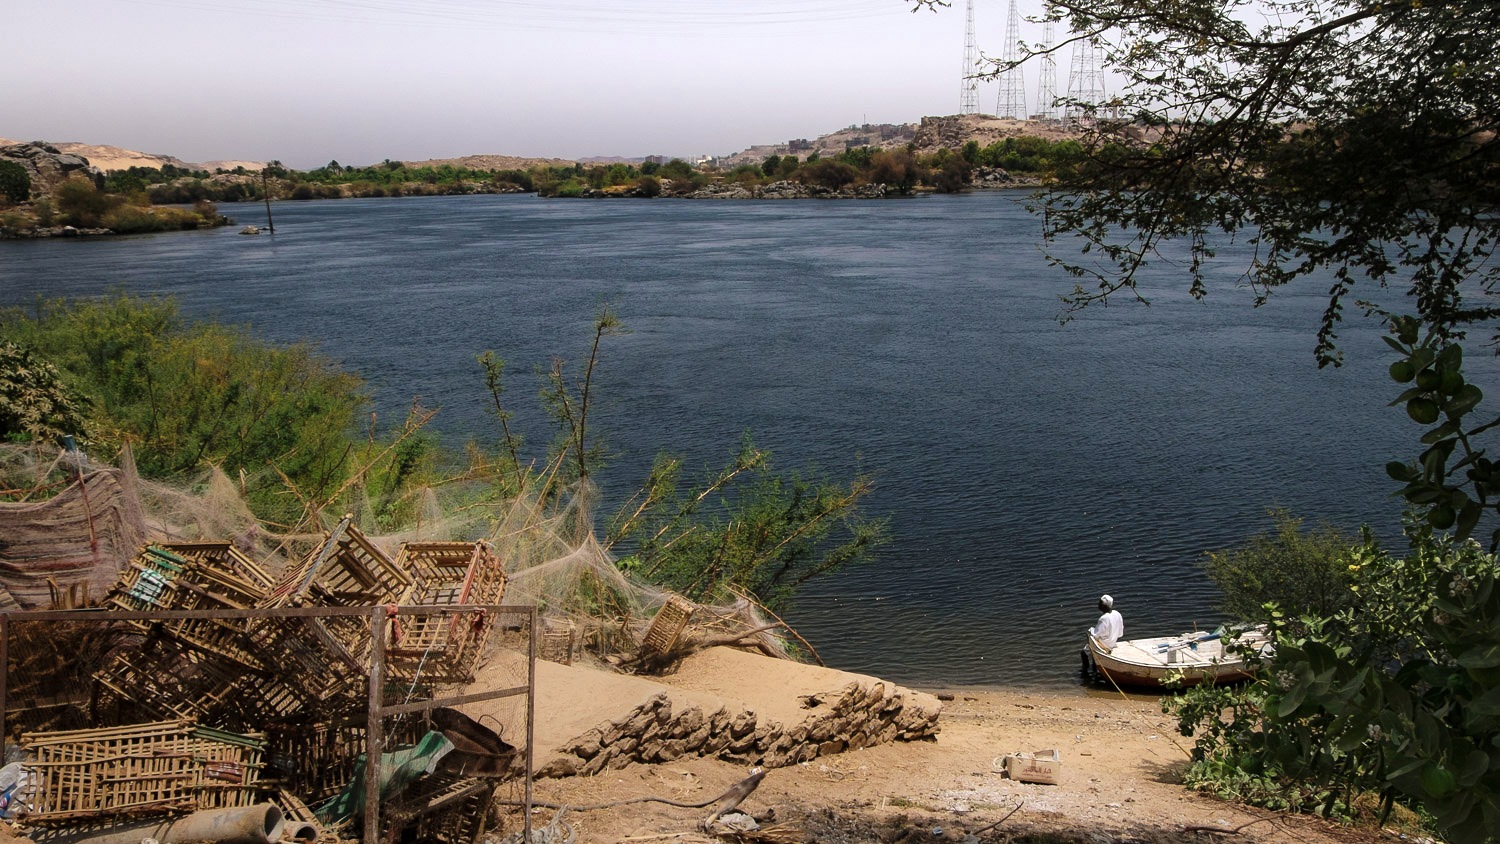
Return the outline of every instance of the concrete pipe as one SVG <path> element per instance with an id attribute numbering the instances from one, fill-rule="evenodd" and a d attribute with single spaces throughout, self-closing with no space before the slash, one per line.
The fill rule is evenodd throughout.
<path id="1" fill-rule="evenodd" d="M 300 844 L 317 841 L 320 836 L 320 829 L 314 824 L 296 821 L 289 821 L 284 828 L 283 840 Z"/>
<path id="2" fill-rule="evenodd" d="M 279 844 L 287 828 L 282 813 L 278 806 L 268 803 L 244 807 L 205 810 L 175 819 L 117 825 L 85 832 L 58 831 L 57 835 L 36 833 L 31 837 L 39 844 L 140 844 L 145 839 L 154 839 L 161 844 L 193 844 L 198 841 L 213 844 Z"/>

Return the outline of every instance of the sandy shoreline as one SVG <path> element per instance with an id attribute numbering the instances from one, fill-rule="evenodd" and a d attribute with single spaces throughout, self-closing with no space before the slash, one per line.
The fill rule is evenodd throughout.
<path id="1" fill-rule="evenodd" d="M 1044 836 L 1033 840 L 1162 842 L 1218 839 L 1235 829 L 1233 841 L 1318 843 L 1380 840 L 1379 831 L 1355 831 L 1309 817 L 1291 817 L 1231 804 L 1184 789 L 1178 782 L 1192 743 L 1176 733 L 1175 722 L 1161 711 L 1160 697 L 1083 689 L 1024 689 L 966 686 L 918 688 L 943 699 L 936 740 L 892 743 L 839 753 L 768 771 L 760 786 L 740 807 L 768 826 L 781 827 L 788 840 L 831 842 L 897 841 L 1005 841 Z M 688 803 L 712 799 L 749 774 L 746 764 L 686 755 L 669 763 L 633 764 L 592 775 L 537 780 L 535 800 L 577 807 L 649 796 Z M 606 809 L 563 813 L 581 842 L 650 841 L 717 842 L 697 828 L 708 811 L 639 802 Z M 1019 783 L 1003 775 L 1006 753 L 1058 749 L 1062 765 L 1058 785 Z M 770 659 L 753 683 L 774 687 L 782 667 Z M 726 687 L 744 691 L 746 677 L 724 677 Z M 555 810 L 539 810 L 534 822 L 541 826 L 555 816 Z M 517 830 L 519 818 L 508 816 L 506 832 Z M 539 700 L 539 717 L 546 719 L 549 704 Z"/>

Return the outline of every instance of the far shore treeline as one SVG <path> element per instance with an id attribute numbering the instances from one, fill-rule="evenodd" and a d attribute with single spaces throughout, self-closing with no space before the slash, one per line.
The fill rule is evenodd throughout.
<path id="1" fill-rule="evenodd" d="M 55 185 L 36 184 L 18 164 L 0 160 L 0 237 L 44 236 L 74 230 L 118 234 L 200 228 L 230 224 L 214 204 L 284 200 L 515 193 L 533 193 L 547 197 L 864 197 L 957 192 L 974 187 L 1008 187 L 1038 184 L 1075 168 L 1086 159 L 1078 142 L 1019 135 L 983 146 L 973 139 L 956 148 L 921 154 L 909 148 L 853 147 L 833 155 L 769 155 L 759 163 L 723 168 L 710 163 L 695 165 L 679 159 L 633 163 L 541 165 L 523 169 L 475 169 L 451 164 L 415 165 L 389 160 L 366 166 L 346 166 L 335 161 L 311 170 L 294 170 L 274 160 L 263 169 L 195 170 L 166 164 L 158 168 L 137 166 L 92 176 L 75 175 Z"/>
<path id="2" fill-rule="evenodd" d="M 723 168 L 710 164 L 694 165 L 680 159 L 623 163 L 537 166 L 526 169 L 481 170 L 446 164 L 419 166 L 389 160 L 369 166 L 345 166 L 334 160 L 314 170 L 298 171 L 272 161 L 264 173 L 243 168 L 215 173 L 138 167 L 109 174 L 103 185 L 106 192 L 145 196 L 153 204 L 180 204 L 203 200 L 218 202 L 259 201 L 268 189 L 273 199 L 301 200 L 356 197 L 532 192 L 547 196 L 578 197 L 592 190 L 620 196 L 688 195 L 718 182 L 758 188 L 781 180 L 835 190 L 878 183 L 897 193 L 923 189 L 951 193 L 968 187 L 976 169 L 998 170 L 1034 179 L 1075 162 L 1083 152 L 1077 141 L 1024 136 L 1003 139 L 985 147 L 972 140 L 958 149 L 943 149 L 927 154 L 861 145 L 831 156 L 770 155 L 760 163 Z"/>

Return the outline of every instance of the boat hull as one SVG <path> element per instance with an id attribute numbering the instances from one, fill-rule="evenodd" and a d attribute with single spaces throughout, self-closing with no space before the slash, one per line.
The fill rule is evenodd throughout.
<path id="1" fill-rule="evenodd" d="M 1244 656 L 1234 650 L 1226 653 L 1222 642 L 1216 635 L 1186 634 L 1182 636 L 1120 641 L 1108 651 L 1090 636 L 1087 649 L 1100 676 L 1116 685 L 1150 689 L 1176 689 L 1194 686 L 1207 682 L 1222 684 L 1239 682 L 1252 678 L 1254 669 Z M 1257 636 L 1247 642 L 1253 647 L 1263 646 L 1263 637 Z"/>

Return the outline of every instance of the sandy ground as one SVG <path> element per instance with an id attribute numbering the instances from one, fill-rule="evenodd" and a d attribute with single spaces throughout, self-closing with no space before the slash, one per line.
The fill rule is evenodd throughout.
<path id="1" fill-rule="evenodd" d="M 1036 692 L 987 689 L 926 689 L 945 698 L 936 741 L 902 742 L 834 755 L 771 771 L 740 807 L 761 822 L 763 837 L 738 840 L 846 842 L 1030 841 L 1137 842 L 1204 841 L 1321 843 L 1387 840 L 1388 833 L 1352 830 L 1309 817 L 1291 817 L 1230 804 L 1184 789 L 1178 782 L 1189 744 L 1178 736 L 1156 697 L 1069 691 Z M 590 777 L 537 780 L 535 801 L 579 807 L 651 796 L 687 804 L 711 800 L 751 773 L 745 765 L 715 759 L 686 757 L 670 763 L 629 766 Z M 562 814 L 581 842 L 704 842 L 724 840 L 702 832 L 698 825 L 712 810 L 673 807 L 652 801 L 591 810 L 569 809 Z M 1020 783 L 1004 776 L 1003 756 L 1012 751 L 1060 750 L 1063 771 L 1058 785 Z M 565 733 L 589 719 L 555 695 L 561 687 L 539 672 L 538 747 L 547 723 L 573 720 Z M 745 698 L 747 686 L 775 688 L 784 664 L 768 659 L 765 669 L 718 678 L 727 693 Z M 714 683 L 714 666 L 692 670 L 688 691 L 697 695 Z M 594 699 L 634 704 L 636 695 L 620 695 L 612 690 Z M 555 809 L 538 809 L 532 823 L 543 827 L 557 815 Z M 505 832 L 519 829 L 520 816 L 507 816 Z M 571 675 L 568 696 L 577 694 L 578 675 Z M 761 700 L 763 709 L 780 704 Z"/>

